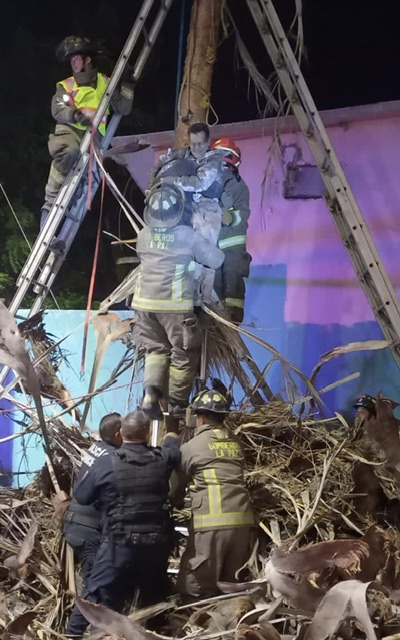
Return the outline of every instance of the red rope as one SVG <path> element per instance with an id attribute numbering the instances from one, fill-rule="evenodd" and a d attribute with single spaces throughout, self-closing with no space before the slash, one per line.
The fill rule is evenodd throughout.
<path id="1" fill-rule="evenodd" d="M 85 363 L 87 343 L 91 307 L 92 303 L 95 280 L 97 268 L 102 224 L 104 200 L 105 186 L 106 182 L 104 172 L 103 174 L 101 192 L 101 200 L 99 218 L 93 262 L 92 270 L 89 289 L 87 305 L 85 318 L 84 331 L 82 351 L 81 366 L 80 374 L 83 375 L 85 370 Z"/>

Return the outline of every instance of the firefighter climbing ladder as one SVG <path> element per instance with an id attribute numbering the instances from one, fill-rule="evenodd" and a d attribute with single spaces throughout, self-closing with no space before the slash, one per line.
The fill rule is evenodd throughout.
<path id="1" fill-rule="evenodd" d="M 16 313 L 32 284 L 36 297 L 30 310 L 29 317 L 40 310 L 42 304 L 45 299 L 86 214 L 89 187 L 88 172 L 90 164 L 90 152 L 91 132 L 87 131 L 82 141 L 80 149 L 81 153 L 78 162 L 66 180 L 50 212 L 47 220 L 37 239 L 17 281 L 17 290 L 9 308 L 12 313 Z M 133 27 L 115 67 L 106 91 L 93 119 L 93 129 L 97 129 L 110 103 L 111 97 L 121 79 L 122 74 L 138 43 L 141 48 L 136 59 L 131 81 L 136 82 L 139 78 L 165 19 L 173 0 L 144 0 Z M 114 114 L 108 126 L 102 145 L 103 150 L 108 147 L 119 123 L 121 116 Z M 62 253 L 51 250 L 51 244 L 55 237 L 65 242 L 65 249 Z M 92 180 L 92 195 L 96 191 L 100 181 L 98 173 L 94 170 Z"/>
<path id="2" fill-rule="evenodd" d="M 249 9 L 295 115 L 320 171 L 326 190 L 324 196 L 340 235 L 372 309 L 386 339 L 390 341 L 396 363 L 400 368 L 400 303 L 362 216 L 324 126 L 278 17 L 271 0 L 246 0 Z"/>

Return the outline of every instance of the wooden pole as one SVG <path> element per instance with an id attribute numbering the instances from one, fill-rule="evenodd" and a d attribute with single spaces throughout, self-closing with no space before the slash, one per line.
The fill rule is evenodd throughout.
<path id="1" fill-rule="evenodd" d="M 221 23 L 221 18 L 225 0 L 194 0 L 192 9 L 190 26 L 187 41 L 187 50 L 183 78 L 178 105 L 178 119 L 175 142 L 176 147 L 187 146 L 187 127 L 196 122 L 206 122 L 210 105 L 210 95 L 213 69 L 216 58 L 216 53 Z"/>

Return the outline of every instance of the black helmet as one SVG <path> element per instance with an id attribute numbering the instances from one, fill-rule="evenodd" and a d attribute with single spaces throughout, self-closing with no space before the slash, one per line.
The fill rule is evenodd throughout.
<path id="1" fill-rule="evenodd" d="M 67 62 L 71 56 L 76 54 L 89 55 L 94 54 L 96 47 L 88 38 L 77 36 L 68 36 L 57 47 L 55 54 L 59 62 Z"/>
<path id="2" fill-rule="evenodd" d="M 185 196 L 183 191 L 177 186 L 168 184 L 159 183 L 152 187 L 147 198 L 147 203 L 144 213 L 144 220 L 146 225 L 152 228 L 172 227 L 177 225 L 181 220 L 185 204 Z"/>
<path id="3" fill-rule="evenodd" d="M 376 399 L 373 397 L 369 395 L 363 395 L 359 397 L 358 397 L 354 405 L 353 404 L 354 408 L 364 408 L 371 413 L 376 414 Z"/>
<path id="4" fill-rule="evenodd" d="M 229 404 L 225 397 L 219 392 L 215 390 L 210 390 L 206 389 L 198 394 L 194 399 L 192 403 L 192 410 L 194 414 L 202 413 L 203 412 L 208 413 L 225 414 L 229 413 Z"/>

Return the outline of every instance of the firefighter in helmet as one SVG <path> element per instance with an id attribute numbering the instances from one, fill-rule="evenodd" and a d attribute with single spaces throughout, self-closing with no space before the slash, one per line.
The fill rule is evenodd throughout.
<path id="1" fill-rule="evenodd" d="M 135 285 L 132 307 L 136 310 L 133 331 L 136 344 L 145 349 L 144 384 L 144 396 L 141 408 L 154 420 L 162 417 L 160 402 L 162 398 L 169 400 L 169 413 L 178 415 L 187 405 L 200 356 L 202 333 L 197 317 L 194 313 L 194 261 L 211 269 L 217 268 L 223 263 L 223 252 L 187 225 L 181 224 L 185 203 L 184 192 L 173 185 L 159 184 L 150 189 L 144 214 L 145 227 L 139 232 L 136 247 L 140 263 L 139 275 Z"/>
<path id="2" fill-rule="evenodd" d="M 359 425 L 366 420 L 370 421 L 376 419 L 377 414 L 376 409 L 376 398 L 373 397 L 367 394 L 357 397 L 355 404 L 353 405 L 356 410 L 355 417 L 355 426 Z"/>
<path id="3" fill-rule="evenodd" d="M 177 582 L 178 592 L 187 600 L 211 597 L 218 594 L 217 582 L 222 581 L 234 582 L 236 573 L 250 557 L 254 534 L 255 521 L 243 475 L 245 463 L 239 442 L 223 423 L 229 413 L 229 403 L 218 390 L 204 390 L 196 396 L 192 404 L 192 410 L 196 417 L 195 436 L 181 447 L 180 481 L 172 497 L 178 507 L 182 501 L 185 487 L 188 487 L 192 512 L 187 547 L 182 557 Z"/>
<path id="4" fill-rule="evenodd" d="M 244 279 L 248 277 L 251 260 L 251 257 L 246 248 L 246 236 L 250 211 L 250 196 L 248 187 L 238 171 L 241 160 L 241 151 L 234 141 L 228 138 L 221 138 L 212 142 L 210 146 L 210 150 L 218 150 L 223 152 L 223 165 L 225 169 L 221 196 L 220 200 L 223 213 L 218 245 L 225 255 L 225 259 L 220 269 L 216 272 L 214 284 L 217 295 L 224 304 L 231 320 L 239 323 L 243 322 L 245 294 L 245 284 Z"/>
<path id="5" fill-rule="evenodd" d="M 107 88 L 109 78 L 96 69 L 95 56 L 100 50 L 87 38 L 78 36 L 69 36 L 64 39 L 56 49 L 56 58 L 63 63 L 69 63 L 73 74 L 56 84 L 56 92 L 52 98 L 51 111 L 56 123 L 55 132 L 49 136 L 48 146 L 52 161 L 48 180 L 45 190 L 45 202 L 42 208 L 41 217 L 41 228 L 43 227 L 49 212 L 67 175 L 78 159 L 80 143 L 87 129 L 91 127 L 93 117 Z M 114 111 L 122 115 L 128 115 L 132 109 L 133 89 L 131 83 L 123 82 L 115 92 L 111 100 L 111 104 Z M 109 111 L 107 111 L 98 128 L 99 142 L 105 134 L 107 118 Z"/>

